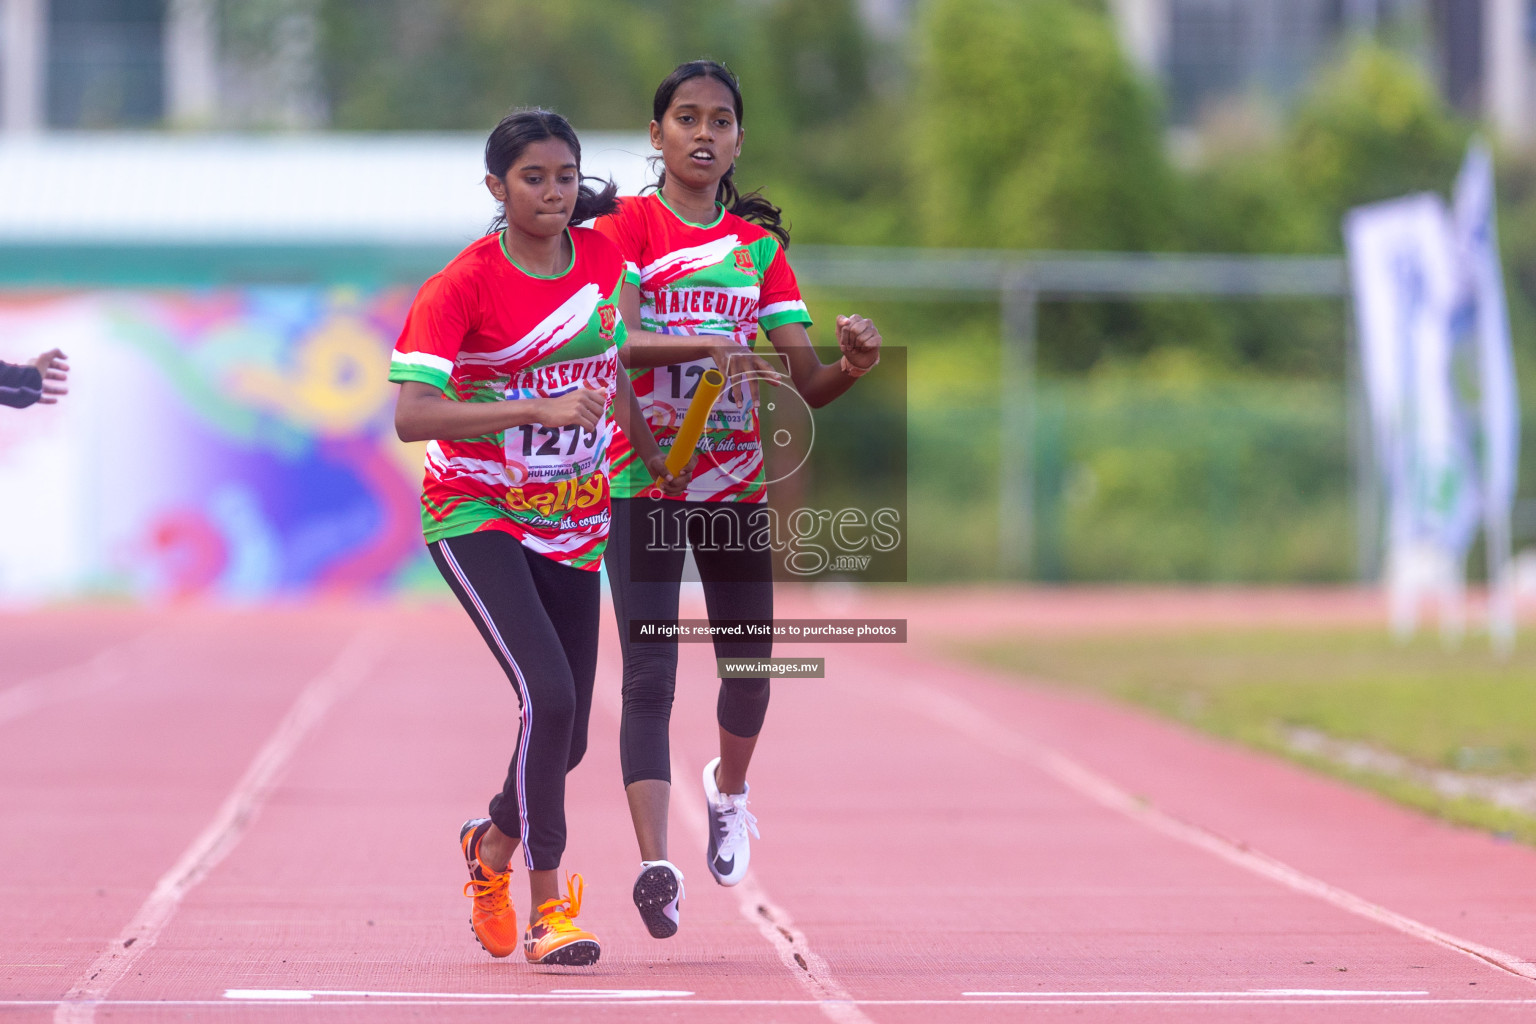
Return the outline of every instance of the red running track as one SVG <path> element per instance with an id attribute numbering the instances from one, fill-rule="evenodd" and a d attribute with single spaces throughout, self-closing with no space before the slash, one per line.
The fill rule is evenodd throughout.
<path id="1" fill-rule="evenodd" d="M 714 691 L 708 647 L 686 644 L 675 728 L 674 858 L 689 876 L 681 934 L 669 941 L 649 939 L 627 897 L 637 864 L 616 762 L 617 665 L 608 624 L 589 757 L 571 777 L 569 866 L 588 880 L 582 920 L 605 941 L 596 970 L 543 972 L 484 955 L 469 935 L 455 830 L 481 807 L 501 776 L 515 718 L 512 695 L 457 607 L 330 606 L 252 611 L 53 611 L 0 618 L 0 1019 L 24 1021 L 469 1021 L 532 1014 L 599 1021 L 1003 1021 L 1473 1021 L 1529 1019 L 1536 1011 L 1536 851 L 1438 824 L 1341 785 L 1108 704 L 1011 682 L 941 661 L 924 643 L 783 649 L 827 658 L 827 680 L 779 682 L 752 781 L 762 829 L 748 886 L 718 888 L 703 865 L 696 773 L 712 751 Z M 947 619 L 943 606 L 913 593 L 914 637 L 934 636 Z M 780 614 L 827 613 L 787 594 Z M 836 614 L 858 614 L 860 598 L 844 593 Z"/>

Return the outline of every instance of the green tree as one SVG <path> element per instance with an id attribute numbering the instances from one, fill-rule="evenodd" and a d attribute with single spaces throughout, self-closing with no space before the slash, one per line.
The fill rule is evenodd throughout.
<path id="1" fill-rule="evenodd" d="M 748 43 L 740 73 L 752 80 L 754 108 L 763 108 L 784 127 L 801 130 L 844 121 L 857 114 L 869 96 L 869 62 L 868 43 L 855 0 L 774 0 L 751 13 L 747 20 Z"/>
<path id="2" fill-rule="evenodd" d="M 1446 192 L 1454 179 L 1470 131 L 1440 99 L 1418 64 L 1371 42 L 1346 51 L 1335 65 L 1324 70 L 1301 100 L 1282 129 L 1268 145 L 1218 152 L 1188 179 L 1198 202 L 1187 205 L 1183 225 L 1192 247 L 1221 252 L 1282 253 L 1341 252 L 1343 217 L 1350 207 L 1422 190 Z M 1335 375 L 1343 371 L 1342 314 L 1335 303 L 1297 301 L 1232 304 L 1221 311 L 1221 329 L 1240 364 L 1263 371 L 1303 375 Z"/>
<path id="3" fill-rule="evenodd" d="M 1071 0 L 930 0 L 919 12 L 911 160 L 922 238 L 932 244 L 1057 249 L 1149 249 L 1167 247 L 1174 238 L 1174 176 L 1165 158 L 1155 101 L 1126 63 L 1108 20 L 1096 6 Z"/>
<path id="4" fill-rule="evenodd" d="M 556 5 L 540 0 L 321 0 L 323 70 L 333 126 L 345 129 L 486 129 L 511 107 L 547 106 L 566 115 L 580 129 L 645 130 L 656 85 L 680 62 L 704 56 L 725 61 L 741 78 L 746 108 L 747 143 L 736 180 L 744 190 L 766 185 L 797 226 L 797 235 L 829 240 L 893 241 L 902 201 L 902 141 L 895 109 L 900 97 L 876 98 L 870 86 L 872 48 L 855 0 L 574 0 Z"/>
<path id="5" fill-rule="evenodd" d="M 1299 108 L 1285 140 L 1285 165 L 1295 186 L 1329 226 L 1331 249 L 1341 246 L 1340 221 L 1350 207 L 1423 190 L 1448 191 L 1463 157 L 1471 128 L 1456 117 L 1436 93 L 1432 83 L 1415 63 L 1383 47 L 1368 43 L 1352 50 L 1341 64 L 1324 74 Z"/>
<path id="6" fill-rule="evenodd" d="M 641 130 L 649 120 L 653 89 L 677 63 L 700 56 L 724 60 L 743 77 L 754 127 L 789 133 L 839 120 L 868 97 L 866 40 L 855 0 L 531 0 L 321 0 L 324 66 L 335 126 L 351 128 L 446 128 L 478 126 L 514 105 L 548 105 L 584 128 Z"/>
<path id="7" fill-rule="evenodd" d="M 736 180 L 745 188 L 761 187 L 785 209 L 797 241 L 873 244 L 911 241 L 902 231 L 906 172 L 900 109 L 905 88 L 899 77 L 881 94 L 871 84 L 878 52 L 859 15 L 857 0 L 772 0 L 754 7 L 744 27 L 744 44 L 737 66 L 745 96 L 747 136 Z"/>
<path id="8" fill-rule="evenodd" d="M 544 106 L 557 110 L 584 129 L 637 130 L 649 119 L 649 96 L 688 33 L 676 30 L 695 21 L 685 16 L 691 8 L 700 8 L 700 23 L 706 28 L 717 20 L 699 0 L 588 0 L 554 4 L 533 0 L 322 0 L 323 68 L 335 127 L 351 129 L 486 129 L 512 107 Z"/>
<path id="9" fill-rule="evenodd" d="M 1072 0 L 929 0 L 918 12 L 915 44 L 916 64 L 908 141 L 911 205 L 917 213 L 917 240 L 931 245 L 1072 250 L 1159 250 L 1179 247 L 1180 182 L 1165 154 L 1155 95 L 1129 68 L 1101 4 Z M 1049 303 L 1041 310 L 1039 356 L 1042 369 L 1078 373 L 1108 358 L 1138 357 L 1164 344 L 1176 344 L 1220 364 L 1229 360 L 1207 306 L 1190 303 Z"/>

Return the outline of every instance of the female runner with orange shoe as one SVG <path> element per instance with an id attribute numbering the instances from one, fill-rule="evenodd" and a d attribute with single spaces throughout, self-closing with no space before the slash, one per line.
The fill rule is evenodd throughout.
<path id="1" fill-rule="evenodd" d="M 464 823 L 459 839 L 469 869 L 472 931 L 492 956 L 507 957 L 518 944 L 517 918 L 509 892 L 511 856 L 521 843 L 532 900 L 523 950 L 530 963 L 586 966 L 600 958 L 598 938 L 574 924 L 584 892 L 580 875 L 569 876 L 563 896 L 556 876 L 565 844 L 565 777 L 584 755 L 597 656 L 600 592 L 598 571 L 610 526 L 609 452 L 615 418 L 643 423 L 632 389 L 616 358 L 626 330 L 616 307 L 625 267 L 613 244 L 591 229 L 570 226 L 615 208 L 614 185 L 598 194 L 581 184 L 579 141 L 566 120 L 546 111 L 523 111 L 502 119 L 486 143 L 486 184 L 502 207 L 501 228 L 471 244 L 419 290 L 393 353 L 389 379 L 401 384 L 394 422 L 401 440 L 429 440 L 422 502 L 424 531 L 432 557 L 514 686 L 522 714 L 508 776 L 489 806 L 489 816 Z M 668 476 L 657 444 L 645 433 L 638 456 L 669 493 L 681 493 L 687 479 Z"/>
<path id="2" fill-rule="evenodd" d="M 680 65 L 662 82 L 654 96 L 650 138 L 665 167 L 655 193 L 622 200 L 619 211 L 595 223 L 623 252 L 627 267 L 619 308 L 632 328 L 619 353 L 659 443 L 667 448 L 701 374 L 709 367 L 777 380 L 767 363 L 750 353 L 761 330 L 785 361 L 794 387 L 812 408 L 837 398 L 878 361 L 881 338 L 871 321 L 856 315 L 836 318 L 841 360 L 823 365 L 806 336 L 810 319 L 783 251 L 789 240 L 778 209 L 757 193 L 739 196 L 732 177 L 743 139 L 741 89 L 722 64 L 701 59 Z M 676 679 L 677 641 L 635 643 L 629 634 L 630 619 L 676 620 L 685 547 L 692 547 L 712 622 L 773 619 L 771 551 L 744 541 L 764 526 L 767 491 L 753 387 L 738 387 L 735 404 L 723 396 L 710 420 L 725 427 L 708 431 L 685 496 L 657 503 L 646 497 L 653 473 L 641 457 L 650 440 L 623 430 L 614 437 L 614 528 L 606 559 L 624 663 L 621 763 L 642 862 L 632 896 L 653 937 L 666 938 L 677 932 L 683 873 L 667 859 L 667 813 L 670 791 L 669 721 Z M 720 753 L 703 772 L 710 835 L 705 856 L 712 875 L 722 885 L 736 885 L 745 875 L 757 820 L 747 808 L 747 771 L 770 699 L 768 679 L 721 680 L 717 706 Z M 772 641 L 716 641 L 718 657 L 768 657 Z M 714 543 L 723 524 L 734 543 Z"/>

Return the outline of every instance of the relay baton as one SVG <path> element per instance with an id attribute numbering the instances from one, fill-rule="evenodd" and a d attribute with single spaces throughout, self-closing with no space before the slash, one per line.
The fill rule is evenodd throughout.
<path id="1" fill-rule="evenodd" d="M 718 368 L 711 367 L 703 372 L 666 459 L 666 469 L 674 477 L 681 473 L 692 457 L 702 433 L 706 420 L 715 402 L 725 385 L 726 379 Z"/>

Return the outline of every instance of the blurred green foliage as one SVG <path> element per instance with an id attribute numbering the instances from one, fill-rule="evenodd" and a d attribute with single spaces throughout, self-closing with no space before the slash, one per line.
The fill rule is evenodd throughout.
<path id="1" fill-rule="evenodd" d="M 1473 127 L 1451 112 L 1416 61 L 1370 42 L 1345 51 L 1279 119 L 1254 108 L 1203 131 L 1198 160 L 1171 158 L 1156 90 L 1130 69 L 1101 0 L 917 0 L 903 38 L 877 37 L 853 0 L 327 0 L 321 0 L 323 68 L 333 124 L 342 129 L 485 129 L 515 105 L 549 105 L 584 129 L 644 130 L 655 85 L 681 60 L 708 55 L 728 62 L 743 80 L 747 137 L 737 181 L 746 188 L 762 187 L 785 209 L 797 240 L 811 242 L 1017 248 L 1299 253 L 1340 251 L 1342 213 L 1353 205 L 1421 189 L 1448 190 Z M 1062 303 L 1044 311 L 1040 362 L 1047 371 L 1077 374 L 1107 359 L 1139 358 L 1170 346 L 1193 350 L 1211 367 L 1299 376 L 1336 376 L 1343 370 L 1338 317 L 1314 303 L 1243 309 L 1239 303 Z M 1502 161 L 1506 248 L 1520 292 L 1516 324 L 1536 326 L 1536 162 L 1507 155 Z"/>
<path id="2" fill-rule="evenodd" d="M 919 54 L 908 139 L 913 205 L 920 217 L 921 241 L 936 245 L 1052 249 L 1148 250 L 1166 248 L 1176 237 L 1173 203 L 1175 180 L 1164 154 L 1155 101 L 1125 63 L 1108 20 L 1073 0 L 935 0 L 924 7 L 916 29 Z"/>
<path id="3" fill-rule="evenodd" d="M 1349 207 L 1421 190 L 1448 191 L 1463 157 L 1470 128 L 1453 118 L 1421 71 L 1401 57 L 1372 45 L 1351 51 L 1342 65 L 1321 77 L 1296 115 L 1282 142 L 1285 164 L 1303 198 L 1334 232 Z"/>
<path id="4" fill-rule="evenodd" d="M 1228 380 L 1213 384 L 1185 374 L 1176 355 L 1154 357 L 1155 371 L 1097 373 L 1086 382 L 1055 382 L 1042 393 L 1037 419 L 1038 442 L 1036 576 L 1046 580 L 1106 581 L 1126 578 L 1215 582 L 1347 581 L 1354 576 L 1353 491 L 1346 437 L 1346 399 L 1342 386 L 1328 382 Z"/>
<path id="5" fill-rule="evenodd" d="M 1416 60 L 1383 45 L 1353 40 L 1286 106 L 1245 98 L 1202 123 L 1195 146 L 1169 144 L 1156 88 L 1138 77 L 1123 56 L 1102 0 L 916 0 L 904 33 L 876 32 L 853 0 L 321 0 L 324 80 L 334 126 L 344 129 L 485 129 L 515 105 L 550 105 L 583 129 L 644 130 L 655 85 L 680 61 L 706 55 L 726 61 L 743 80 L 746 140 L 736 180 L 745 189 L 759 187 L 784 208 L 797 243 L 1267 253 L 1341 253 L 1341 216 L 1352 206 L 1416 190 L 1448 191 L 1475 126 L 1450 110 Z M 1189 301 L 1046 302 L 1039 317 L 1041 568 L 1064 579 L 1348 579 L 1354 564 L 1344 422 L 1345 308 L 1339 301 Z M 990 576 L 995 572 L 997 310 L 991 305 L 875 301 L 842 294 L 817 317 L 854 310 L 875 314 L 888 341 L 909 347 L 914 577 Z M 1536 367 L 1536 152 L 1498 154 L 1501 226 L 1519 367 Z"/>
<path id="6" fill-rule="evenodd" d="M 1042 381 L 1037 391 L 1033 577 L 1044 581 L 1233 582 L 1346 582 L 1355 576 L 1353 491 L 1345 435 L 1345 395 L 1337 383 L 1299 380 L 1180 381 L 1177 368 L 1162 367 L 1157 377 L 1117 370 L 1080 379 Z M 919 402 L 916 366 L 908 422 L 911 473 L 907 492 L 911 519 L 909 561 L 913 580 L 998 579 L 996 509 L 997 395 L 976 394 L 969 403 Z"/>
<path id="7" fill-rule="evenodd" d="M 644 121 L 650 66 L 665 64 L 668 50 L 662 38 L 668 26 L 625 0 L 584 0 L 578 3 L 549 4 L 528 0 L 322 0 L 321 11 L 324 58 L 322 62 L 335 127 L 346 129 L 487 129 L 513 106 L 536 105 L 561 110 L 589 128 L 629 127 Z M 577 73 L 579 65 L 602 73 Z"/>

